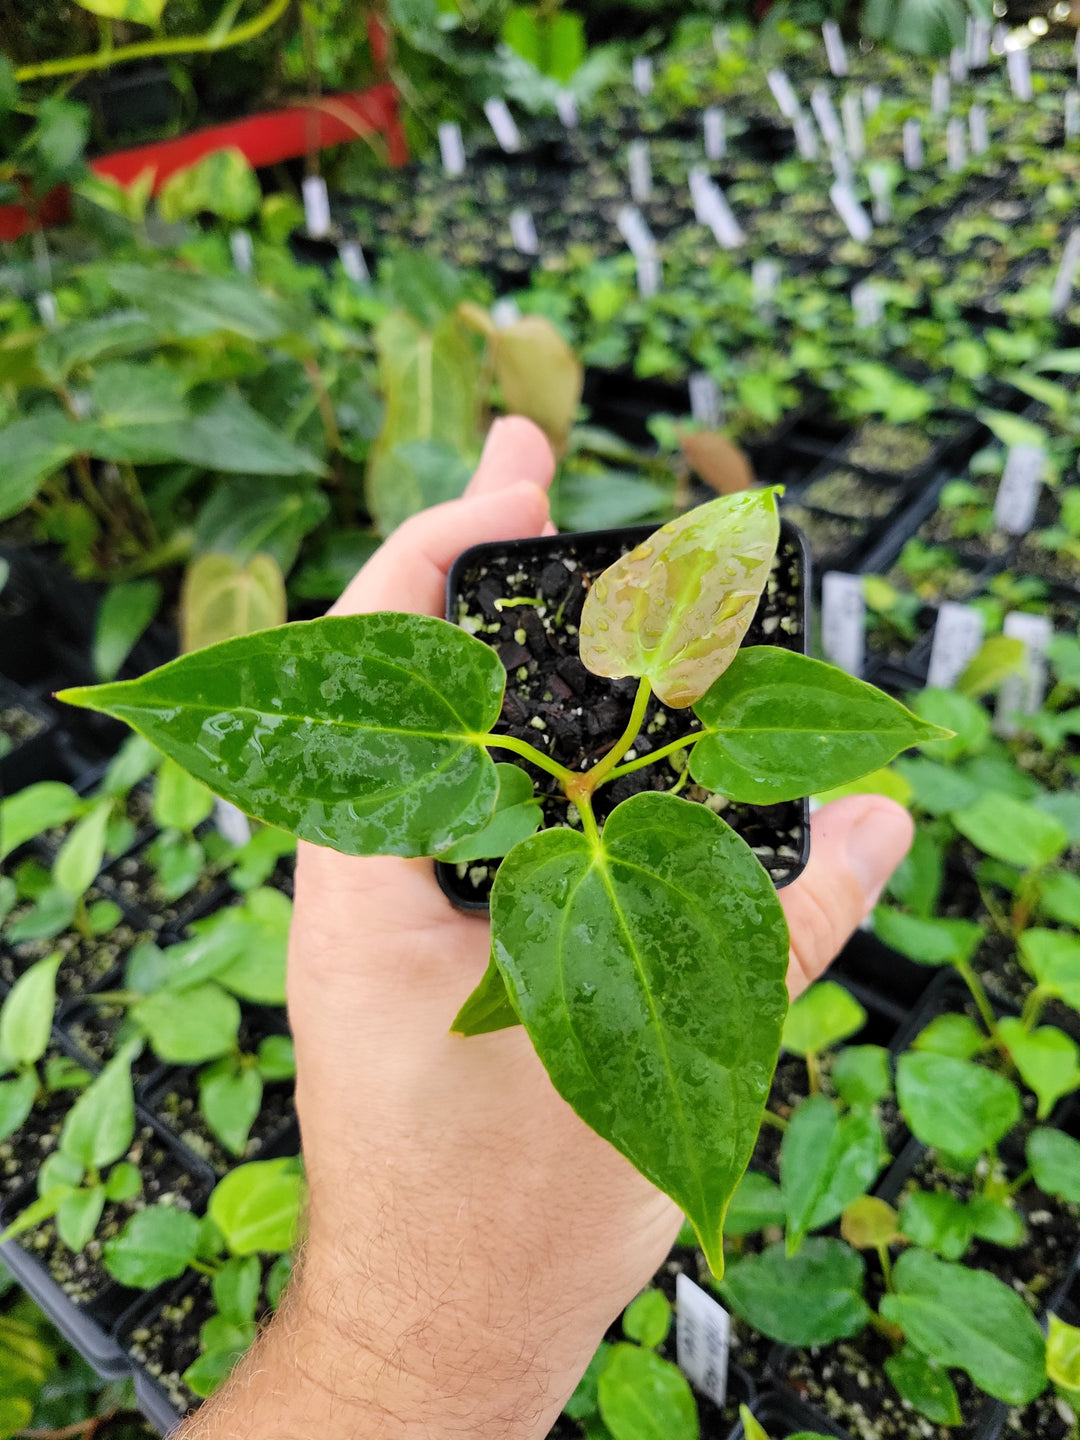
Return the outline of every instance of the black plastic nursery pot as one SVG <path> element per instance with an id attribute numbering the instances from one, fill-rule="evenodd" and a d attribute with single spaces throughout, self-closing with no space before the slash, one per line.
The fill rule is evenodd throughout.
<path id="1" fill-rule="evenodd" d="M 41 780 L 55 778 L 68 773 L 62 759 L 61 732 L 53 714 L 29 692 L 0 678 L 0 797 Z"/>
<path id="2" fill-rule="evenodd" d="M 608 680 L 589 673 L 580 661 L 577 625 L 589 586 L 604 569 L 656 531 L 654 526 L 643 526 L 480 545 L 465 551 L 454 563 L 447 581 L 447 616 L 493 647 L 506 667 L 508 678 L 501 716 L 493 731 L 526 740 L 572 770 L 587 769 L 620 737 L 628 721 L 636 688 L 634 679 Z M 772 644 L 806 654 L 809 641 L 810 562 L 805 542 L 795 527 L 783 521 L 773 572 L 742 645 Z M 752 848 L 779 888 L 798 878 L 809 857 L 809 800 L 755 807 L 716 800 L 710 802 Z M 497 862 L 437 863 L 439 883 L 455 907 L 485 912 Z M 642 755 L 698 727 L 692 710 L 672 710 L 652 697 L 635 754 Z M 600 821 L 620 802 L 645 789 L 670 789 L 679 776 L 665 763 L 616 780 L 595 795 Z M 566 824 L 565 800 L 551 776 L 526 765 L 542 804 L 545 827 Z M 706 795 L 691 784 L 683 794 L 704 800 Z"/>

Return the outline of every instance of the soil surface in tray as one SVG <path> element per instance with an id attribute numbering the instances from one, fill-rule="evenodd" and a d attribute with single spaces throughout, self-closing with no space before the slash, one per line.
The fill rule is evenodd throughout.
<path id="1" fill-rule="evenodd" d="M 28 1176 L 36 1174 L 41 1164 L 54 1149 L 60 1128 L 76 1094 L 69 1089 L 49 1093 L 38 1099 L 28 1119 L 20 1129 L 0 1143 L 0 1196 L 9 1197 L 24 1184 Z M 39 1067 L 39 1074 L 49 1060 L 62 1058 L 62 1052 L 50 1048 Z"/>
<path id="2" fill-rule="evenodd" d="M 44 720 L 38 716 L 18 705 L 11 705 L 0 710 L 0 758 L 11 753 L 47 728 Z"/>
<path id="3" fill-rule="evenodd" d="M 572 537 L 567 537 L 558 559 L 547 545 L 537 550 L 537 564 L 530 565 L 527 550 L 514 556 L 492 553 L 464 574 L 452 619 L 496 648 L 508 674 L 503 710 L 494 732 L 523 739 L 572 770 L 584 770 L 594 765 L 621 736 L 629 719 L 638 683 L 634 679 L 608 680 L 586 671 L 579 658 L 578 624 L 587 591 L 595 578 L 629 548 L 616 543 L 590 544 L 587 563 Z M 801 801 L 760 808 L 733 804 L 690 783 L 679 792 L 686 798 L 709 804 L 744 838 L 776 881 L 783 882 L 797 872 L 804 839 Z M 774 644 L 802 650 L 801 565 L 796 545 L 782 539 L 774 571 L 743 644 Z M 602 787 L 594 801 L 601 821 L 620 802 L 644 790 L 670 790 L 681 774 L 664 760 Z M 700 727 L 691 710 L 673 710 L 651 698 L 641 736 L 627 759 L 644 754 Z M 465 901 L 486 902 L 496 865 L 476 862 L 447 868 L 456 896 Z M 545 828 L 568 824 L 568 805 L 554 778 L 526 764 L 543 804 Z M 499 760 L 513 758 L 496 751 Z"/>
<path id="4" fill-rule="evenodd" d="M 181 897 L 171 901 L 163 892 L 154 870 L 143 851 L 138 851 L 119 860 L 105 875 L 104 881 L 120 903 L 140 917 L 155 931 L 169 930 L 178 931 L 210 905 L 217 895 L 222 892 L 222 883 L 216 874 L 204 870 L 193 887 Z"/>
<path id="5" fill-rule="evenodd" d="M 1025 1408 L 1009 1410 L 1001 1434 L 1003 1440 L 1071 1440 L 1076 1433 L 1072 1413 L 1066 1403 L 1056 1397 L 1052 1390 L 1045 1393 Z"/>
<path id="6" fill-rule="evenodd" d="M 139 930 L 126 920 L 122 921 L 104 935 L 86 938 L 73 929 L 56 936 L 16 943 L 0 942 L 0 980 L 10 985 L 34 963 L 59 950 L 64 956 L 56 975 L 56 990 L 58 1002 L 77 997 L 98 986 L 137 943 L 150 937 L 148 932 Z M 88 906 L 105 897 L 97 887 L 92 887 L 84 898 Z M 11 925 L 29 911 L 29 906 L 19 906 L 12 912 Z"/>

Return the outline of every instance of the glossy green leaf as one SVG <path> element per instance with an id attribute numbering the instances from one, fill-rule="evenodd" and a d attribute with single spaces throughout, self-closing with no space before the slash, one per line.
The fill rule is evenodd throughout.
<path id="1" fill-rule="evenodd" d="M 590 588 L 579 625 L 582 663 L 595 674 L 614 678 L 634 676 L 647 678 L 656 694 L 667 704 L 681 709 L 700 700 L 735 658 L 769 576 L 780 532 L 775 491 L 768 489 L 721 497 L 669 523 L 607 569 Z"/>
<path id="2" fill-rule="evenodd" d="M 210 1060 L 228 1052 L 235 1046 L 241 1018 L 240 1006 L 236 999 L 213 981 L 185 989 L 181 996 L 165 990 L 151 995 L 129 1007 L 131 1018 L 146 1034 L 155 1053 L 160 1059 L 170 1063 L 195 1064 Z"/>
<path id="3" fill-rule="evenodd" d="M 649 791 L 616 806 L 597 845 L 570 829 L 548 830 L 516 846 L 497 872 L 491 899 L 493 954 L 513 1002 L 556 1088 L 590 1126 L 676 1201 L 694 1223 L 711 1266 L 722 1272 L 722 1225 L 730 1197 L 752 1153 L 777 1053 L 786 1002 L 787 930 L 772 883 L 748 847 L 711 810 L 674 797 Z"/>
<path id="4" fill-rule="evenodd" d="M 172 1206 L 158 1204 L 146 1208 L 133 1215 L 119 1235 L 104 1244 L 103 1253 L 105 1268 L 119 1283 L 135 1288 L 147 1289 L 182 1275 L 196 1256 L 200 1222 L 192 1215 Z"/>
<path id="5" fill-rule="evenodd" d="M 960 1425 L 962 1418 L 957 1393 L 948 1373 L 937 1363 L 908 1344 L 897 1353 L 886 1358 L 884 1365 L 885 1372 L 900 1396 L 919 1413 L 936 1424 L 951 1426 Z"/>
<path id="6" fill-rule="evenodd" d="M 800 1055 L 823 1052 L 856 1033 L 866 1024 L 866 1011 L 848 990 L 833 981 L 817 981 L 791 1004 L 784 1025 L 782 1042 L 785 1049 Z"/>
<path id="7" fill-rule="evenodd" d="M 979 849 L 992 857 L 1026 870 L 1041 868 L 1059 857 L 1068 844 L 1068 833 L 1060 821 L 1011 796 L 998 793 L 987 793 L 970 806 L 953 814 L 952 819 L 957 829 Z"/>
<path id="8" fill-rule="evenodd" d="M 53 879 L 58 887 L 72 897 L 82 896 L 97 876 L 104 860 L 106 832 L 110 811 L 109 804 L 99 803 L 77 822 L 63 842 L 52 868 Z"/>
<path id="9" fill-rule="evenodd" d="M 858 1334 L 870 1320 L 870 1311 L 863 1298 L 865 1267 L 861 1256 L 840 1240 L 816 1237 L 807 1240 L 796 1257 L 788 1257 L 781 1242 L 731 1265 L 721 1290 L 724 1300 L 752 1326 L 780 1344 L 815 1345 Z"/>
<path id="10" fill-rule="evenodd" d="M 935 1017 L 922 1029 L 911 1044 L 913 1049 L 951 1056 L 964 1060 L 973 1059 L 984 1047 L 987 1037 L 976 1022 L 968 1015 L 957 1013 L 945 1013 Z"/>
<path id="11" fill-rule="evenodd" d="M 671 1304 L 661 1290 L 650 1288 L 638 1295 L 625 1310 L 622 1321 L 623 1330 L 627 1338 L 647 1347 L 656 1349 L 666 1338 L 670 1329 L 672 1318 Z"/>
<path id="12" fill-rule="evenodd" d="M 258 818 L 311 841 L 354 854 L 430 855 L 485 826 L 497 797 L 497 772 L 481 741 L 500 714 L 505 671 L 491 648 L 450 624 L 424 616 L 368 614 L 303 622 L 239 638 L 177 660 L 136 681 L 62 693 L 61 698 L 123 718 L 216 792 Z"/>
<path id="13" fill-rule="evenodd" d="M 832 1064 L 831 1079 L 837 1094 L 849 1105 L 874 1105 L 886 1097 L 891 1089 L 889 1052 L 882 1047 L 874 1045 L 845 1046 L 838 1052 Z"/>
<path id="14" fill-rule="evenodd" d="M 259 1113 L 263 1092 L 263 1080 L 257 1069 L 251 1068 L 235 1070 L 228 1061 L 203 1072 L 199 1077 L 200 1110 L 209 1128 L 231 1154 L 242 1157 L 253 1124 Z"/>
<path id="15" fill-rule="evenodd" d="M 511 1003 L 502 974 L 493 960 L 489 960 L 488 965 L 478 985 L 465 1001 L 451 1025 L 451 1032 L 466 1037 L 490 1033 L 519 1025 L 521 1021 Z"/>
<path id="16" fill-rule="evenodd" d="M 688 1382 L 677 1367 L 651 1350 L 621 1343 L 613 1345 L 598 1382 L 598 1397 L 601 1417 L 615 1440 L 698 1440 L 699 1430 L 697 1406 Z"/>
<path id="17" fill-rule="evenodd" d="M 522 768 L 514 764 L 496 763 L 496 770 L 500 780 L 495 812 L 489 824 L 476 834 L 458 842 L 448 850 L 438 855 L 440 860 L 453 863 L 504 857 L 515 844 L 535 833 L 542 821 L 542 811 L 531 780 Z"/>
<path id="18" fill-rule="evenodd" d="M 1053 1026 L 1041 1026 L 1029 1031 L 1017 1018 L 1005 1017 L 998 1022 L 999 1033 L 1024 1083 L 1036 1094 L 1038 1101 L 1037 1117 L 1041 1120 L 1048 1117 L 1058 1099 L 1080 1088 L 1080 1047 L 1065 1033 Z"/>
<path id="19" fill-rule="evenodd" d="M 63 955 L 57 952 L 35 963 L 18 978 L 0 1009 L 0 1056 L 20 1066 L 32 1066 L 43 1057 L 49 1044 L 53 1014 L 56 1002 L 56 977 Z"/>
<path id="20" fill-rule="evenodd" d="M 1075 1009 L 1080 1009 L 1080 936 L 1064 931 L 1035 927 L 1023 932 L 1018 939 L 1020 953 L 1026 967 L 1047 995 L 1060 998 Z"/>
<path id="21" fill-rule="evenodd" d="M 909 914 L 880 904 L 873 913 L 874 932 L 883 943 L 920 964 L 937 965 L 966 963 L 971 959 L 983 938 L 983 929 L 973 921 L 945 918 L 925 918 Z"/>
<path id="22" fill-rule="evenodd" d="M 900 1327 L 910 1343 L 945 1367 L 963 1369 L 983 1391 L 1012 1405 L 1026 1404 L 1041 1392 L 1046 1383 L 1045 1344 L 1041 1330 L 1020 1295 L 991 1274 L 941 1260 L 915 1248 L 900 1255 L 894 1270 L 896 1293 L 884 1296 L 881 1303 L 881 1316 Z"/>
<path id="23" fill-rule="evenodd" d="M 134 646 L 156 614 L 162 600 L 162 588 L 156 580 L 135 580 L 111 585 L 103 598 L 96 622 L 93 650 L 94 672 L 100 680 L 107 681 L 115 677 Z"/>
<path id="24" fill-rule="evenodd" d="M 0 1082 L 0 1141 L 5 1140 L 21 1128 L 33 1110 L 38 1088 L 38 1077 L 30 1070 L 10 1080 Z"/>
<path id="25" fill-rule="evenodd" d="M 248 1163 L 230 1172 L 215 1188 L 209 1200 L 209 1214 L 223 1235 L 232 1255 L 241 1256 L 258 1253 L 272 1254 L 290 1251 L 295 1240 L 303 1192 L 303 1183 L 299 1160 L 290 1158 Z"/>
<path id="26" fill-rule="evenodd" d="M 214 797 L 211 791 L 173 761 L 166 758 L 162 763 L 157 774 L 152 805 L 153 818 L 159 826 L 190 832 L 210 816 L 214 808 Z"/>
<path id="27" fill-rule="evenodd" d="M 77 1254 L 83 1250 L 94 1235 L 103 1212 L 106 1198 L 103 1184 L 97 1184 L 84 1188 L 78 1188 L 63 1200 L 56 1213 L 56 1228 L 61 1241 L 72 1251 Z"/>
<path id="28" fill-rule="evenodd" d="M 238 276 L 220 277 L 160 265 L 110 264 L 102 273 L 111 288 L 144 311 L 156 323 L 178 339 L 192 339 L 228 331 L 255 342 L 271 342 L 297 329 L 297 317 L 288 306 L 259 288 L 251 281 Z"/>
<path id="29" fill-rule="evenodd" d="M 1072 1204 L 1080 1204 L 1080 1142 L 1059 1130 L 1047 1128 L 1036 1128 L 1028 1137 L 1026 1149 L 1027 1160 L 1039 1188 L 1047 1194 L 1056 1196 Z"/>
<path id="30" fill-rule="evenodd" d="M 779 1160 L 782 1193 L 787 1217 L 786 1242 L 789 1256 L 797 1253 L 809 1231 L 822 1228 L 838 1218 L 850 1202 L 870 1190 L 887 1156 L 878 1119 L 872 1111 L 860 1108 L 841 1116 L 831 1101 L 821 1095 L 808 1098 L 795 1110 L 784 1133 Z"/>
<path id="31" fill-rule="evenodd" d="M 783 1196 L 777 1183 L 759 1171 L 747 1170 L 742 1177 L 732 1197 L 725 1221 L 725 1235 L 738 1236 L 756 1233 L 768 1225 L 783 1226 L 786 1218 Z"/>
<path id="32" fill-rule="evenodd" d="M 124 1045 L 76 1101 L 66 1117 L 59 1139 L 59 1151 L 87 1170 L 99 1170 L 121 1158 L 131 1145 L 135 1130 L 134 1098 L 131 1075 L 131 1063 L 141 1047 L 141 1041 L 132 1041 Z"/>
<path id="33" fill-rule="evenodd" d="M 974 1160 L 998 1143 L 1020 1118 L 1020 1096 L 1014 1085 L 999 1074 L 975 1063 L 925 1051 L 913 1051 L 903 1054 L 897 1062 L 897 1095 L 902 1113 L 913 1132 L 922 1142 L 963 1160 Z"/>
<path id="34" fill-rule="evenodd" d="M 692 778 L 707 788 L 744 803 L 772 804 L 845 783 L 885 765 L 904 750 L 923 742 L 947 737 L 940 727 L 926 724 L 880 690 L 819 661 L 771 645 L 740 649 L 721 676 L 693 706 L 706 734 L 692 749 L 689 765 Z"/>
<path id="35" fill-rule="evenodd" d="M 212 1286 L 215 1303 L 221 1316 L 235 1324 L 247 1323 L 255 1318 L 262 1281 L 261 1268 L 257 1255 L 229 1259 L 213 1278 Z"/>

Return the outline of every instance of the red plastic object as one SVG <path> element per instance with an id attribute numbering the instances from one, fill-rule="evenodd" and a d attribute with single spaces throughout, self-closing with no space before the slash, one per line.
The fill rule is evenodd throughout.
<path id="1" fill-rule="evenodd" d="M 155 170 L 155 192 L 176 172 L 189 167 L 207 155 L 226 148 L 238 148 L 256 169 L 309 154 L 313 151 L 378 133 L 385 137 L 390 164 L 400 166 L 408 160 L 407 144 L 398 113 L 398 94 L 393 84 L 385 83 L 361 92 L 329 96 L 323 100 L 192 132 L 182 137 L 111 154 L 91 161 L 91 170 L 127 186 L 148 169 Z M 60 188 L 38 203 L 36 217 L 24 206 L 0 206 L 0 241 L 12 241 L 29 232 L 63 222 L 69 212 L 69 196 Z"/>

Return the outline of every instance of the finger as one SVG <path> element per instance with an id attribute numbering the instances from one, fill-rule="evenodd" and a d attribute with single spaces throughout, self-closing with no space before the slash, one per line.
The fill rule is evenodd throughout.
<path id="1" fill-rule="evenodd" d="M 511 416 L 495 420 L 490 429 L 478 467 L 465 492 L 467 497 L 488 494 L 524 481 L 547 489 L 554 477 L 555 461 L 549 442 L 538 426 L 524 417 Z"/>
<path id="2" fill-rule="evenodd" d="M 810 861 L 799 879 L 780 893 L 791 936 L 791 961 L 788 973 L 788 986 L 793 998 L 821 975 L 877 901 L 886 882 L 907 853 L 913 837 L 913 823 L 907 812 L 896 803 L 881 796 L 864 795 L 848 797 L 826 805 L 813 817 Z"/>

